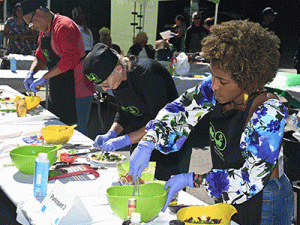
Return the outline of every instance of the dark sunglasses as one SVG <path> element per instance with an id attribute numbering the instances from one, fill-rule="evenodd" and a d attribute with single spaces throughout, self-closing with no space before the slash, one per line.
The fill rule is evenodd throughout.
<path id="1" fill-rule="evenodd" d="M 32 21 L 34 16 L 35 16 L 36 12 L 35 10 L 32 14 L 32 16 L 28 25 L 28 26 L 30 29 L 33 25 Z"/>

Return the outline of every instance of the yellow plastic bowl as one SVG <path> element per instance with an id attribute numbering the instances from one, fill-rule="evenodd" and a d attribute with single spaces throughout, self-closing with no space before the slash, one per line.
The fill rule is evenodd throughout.
<path id="1" fill-rule="evenodd" d="M 32 110 L 36 108 L 38 108 L 36 107 L 40 104 L 41 100 L 41 97 L 39 96 L 25 96 L 25 100 L 27 105 L 27 110 Z M 17 103 L 19 99 L 20 96 L 18 96 L 15 98 L 15 102 Z"/>
<path id="2" fill-rule="evenodd" d="M 192 217 L 194 221 L 199 221 L 198 217 L 202 220 L 206 220 L 208 216 L 212 219 L 222 219 L 220 225 L 230 225 L 232 215 L 236 213 L 237 213 L 237 211 L 234 206 L 231 205 L 226 203 L 220 203 L 218 204 L 206 206 L 195 206 L 187 207 L 180 209 L 177 213 L 177 219 L 180 220 L 184 221 L 189 219 Z M 186 225 L 193 225 L 194 223 L 185 222 Z"/>
<path id="3" fill-rule="evenodd" d="M 48 125 L 50 126 L 46 126 L 41 129 L 41 133 L 45 141 L 50 144 L 64 144 L 68 142 L 72 136 L 74 132 L 74 126 L 55 125 Z"/>

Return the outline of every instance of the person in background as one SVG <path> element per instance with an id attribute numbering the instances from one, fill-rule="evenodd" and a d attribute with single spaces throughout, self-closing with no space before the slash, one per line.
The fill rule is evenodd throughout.
<path id="1" fill-rule="evenodd" d="M 25 22 L 23 18 L 22 8 L 20 3 L 16 3 L 14 7 L 12 13 L 12 17 L 9 17 L 5 23 L 3 33 L 3 37 L 8 39 L 7 40 L 7 46 L 5 55 L 8 56 L 9 54 L 13 54 L 32 55 L 32 46 L 31 42 L 35 40 L 36 36 L 35 32 L 32 31 Z M 8 69 L 10 68 L 10 64 L 9 60 L 3 60 L 1 65 L 1 69 Z"/>
<path id="2" fill-rule="evenodd" d="M 83 21 L 83 18 L 75 13 L 72 13 L 74 22 L 77 24 L 81 33 L 85 49 L 86 54 L 88 54 L 92 49 L 94 44 L 93 41 L 93 35 L 90 29 L 88 28 L 86 23 L 84 19 Z M 78 11 L 78 9 L 76 8 L 74 8 L 73 11 Z"/>
<path id="3" fill-rule="evenodd" d="M 187 31 L 186 25 L 184 21 L 184 17 L 181 15 L 177 15 L 175 19 L 175 23 L 177 23 L 173 26 L 176 28 L 176 31 L 174 35 L 175 42 L 174 44 L 177 51 L 178 52 L 184 52 L 185 50 L 185 41 L 186 29 Z"/>
<path id="4" fill-rule="evenodd" d="M 119 46 L 115 44 L 112 44 L 111 32 L 108 28 L 104 27 L 102 27 L 99 31 L 100 39 L 100 43 L 102 43 L 108 46 L 112 49 L 113 49 L 119 53 L 119 54 L 123 54 Z"/>
<path id="5" fill-rule="evenodd" d="M 73 7 L 72 14 L 72 18 L 79 17 L 80 17 L 81 23 L 86 25 L 87 23 L 86 17 L 85 14 L 84 14 L 81 6 L 79 6 L 74 8 Z"/>
<path id="6" fill-rule="evenodd" d="M 300 38 L 299 41 L 297 49 L 294 57 L 293 60 L 292 60 L 295 66 L 296 71 L 297 69 L 297 74 L 300 74 L 300 60 L 299 62 L 300 58 Z"/>
<path id="7" fill-rule="evenodd" d="M 215 18 L 213 17 L 209 17 L 211 18 L 206 18 L 204 21 L 204 26 L 206 30 L 206 35 L 208 35 L 212 26 L 214 25 L 214 22 Z"/>
<path id="8" fill-rule="evenodd" d="M 45 2 L 41 0 L 26 0 L 21 3 L 23 11 L 23 18 L 30 28 L 40 32 L 38 42 L 39 45 L 35 53 L 35 58 L 31 66 L 30 71 L 24 81 L 24 85 L 28 91 L 37 92 L 37 86 L 43 86 L 49 80 L 50 95 L 49 110 L 60 118 L 60 120 L 66 124 L 72 124 L 77 123 L 77 130 L 88 136 L 88 131 L 87 126 L 91 108 L 93 97 L 95 90 L 94 84 L 85 77 L 82 71 L 82 67 L 84 62 L 85 52 L 82 37 L 79 28 L 70 18 L 51 12 L 46 6 Z M 34 80 L 33 75 L 47 65 L 48 71 L 41 78 Z"/>
<path id="9" fill-rule="evenodd" d="M 267 30 L 273 34 L 277 35 L 280 38 L 279 34 L 278 34 L 276 26 L 274 20 L 275 22 L 275 20 L 277 16 L 279 14 L 272 9 L 274 8 L 268 7 L 262 11 L 262 19 L 260 23 L 262 27 L 267 29 Z M 282 50 L 281 45 L 279 50 L 280 54 L 282 54 Z M 280 61 L 280 66 L 281 64 L 281 59 Z"/>
<path id="10" fill-rule="evenodd" d="M 168 61 L 172 58 L 173 52 L 173 45 L 169 43 L 169 39 L 160 39 L 155 42 L 155 51 L 156 51 L 155 55 L 155 59 L 159 61 Z"/>
<path id="11" fill-rule="evenodd" d="M 139 32 L 136 36 L 134 40 L 134 44 L 129 48 L 128 55 L 134 55 L 142 57 L 147 57 L 153 59 L 154 59 L 155 55 L 155 50 L 152 45 L 148 44 L 147 45 L 148 39 L 148 37 L 146 33 L 144 32 Z"/>
<path id="12" fill-rule="evenodd" d="M 265 8 L 262 12 L 262 19 L 261 23 L 260 23 L 263 28 L 268 28 L 269 30 L 270 31 L 274 33 L 272 34 L 276 34 L 272 25 L 273 25 L 273 21 L 274 22 L 277 15 L 277 12 L 273 12 L 275 11 L 270 7 Z"/>
<path id="13" fill-rule="evenodd" d="M 132 55 L 126 57 L 122 56 L 104 44 L 99 43 L 95 45 L 92 51 L 87 57 L 85 61 L 83 70 L 86 76 L 96 84 L 101 86 L 104 91 L 111 89 L 118 105 L 119 109 L 115 116 L 114 122 L 107 133 L 96 137 L 93 145 L 104 152 L 109 152 L 118 150 L 127 146 L 135 146 L 145 133 L 145 126 L 147 122 L 154 118 L 158 111 L 168 103 L 174 100 L 178 95 L 174 82 L 168 71 L 158 62 L 147 57 L 140 57 Z M 188 173 L 192 148 L 188 140 L 184 148 L 178 152 L 167 156 L 157 151 L 152 155 L 151 160 L 156 162 L 155 179 L 168 180 L 170 176 L 185 171 Z M 135 149 L 131 147 L 130 152 Z"/>
<path id="14" fill-rule="evenodd" d="M 201 51 L 201 41 L 207 34 L 207 33 L 206 29 L 202 26 L 201 21 L 202 23 L 202 15 L 198 12 L 194 12 L 192 15 L 192 24 L 191 26 L 187 28 L 185 39 L 185 52 L 190 53 L 202 52 Z"/>
<path id="15" fill-rule="evenodd" d="M 278 160 L 288 112 L 283 103 L 279 101 L 277 96 L 264 90 L 264 86 L 275 78 L 278 68 L 280 55 L 278 50 L 280 41 L 278 37 L 272 34 L 258 24 L 244 20 L 234 20 L 212 26 L 210 35 L 202 40 L 202 50 L 205 57 L 209 60 L 212 74 L 195 87 L 188 90 L 181 96 L 161 110 L 155 118 L 146 125 L 146 133 L 131 156 L 129 173 L 133 176 L 133 182 L 147 166 L 152 153 L 155 148 L 165 154 L 170 154 L 179 150 L 195 126 L 205 118 L 209 120 L 207 131 L 211 150 L 212 168 L 208 173 L 197 174 L 192 172 L 175 175 L 165 184 L 165 190 L 169 189 L 167 199 L 163 211 L 167 208 L 174 194 L 187 186 L 194 188 L 205 187 L 209 195 L 213 197 L 216 203 L 222 202 L 231 204 L 237 209 L 238 213 L 232 216 L 232 220 L 242 225 L 267 224 L 291 224 L 294 210 L 293 191 L 290 181 L 279 167 Z M 206 134 L 203 132 L 198 134 L 197 139 Z"/>

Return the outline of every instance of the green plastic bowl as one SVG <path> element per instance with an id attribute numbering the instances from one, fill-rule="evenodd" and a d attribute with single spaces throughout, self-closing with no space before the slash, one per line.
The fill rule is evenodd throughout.
<path id="1" fill-rule="evenodd" d="M 140 185 L 140 196 L 132 196 L 133 188 L 135 186 L 117 186 L 109 187 L 106 192 L 107 198 L 110 206 L 112 210 L 119 218 L 123 220 L 127 217 L 128 209 L 128 200 L 131 198 L 135 198 L 137 203 L 136 204 L 136 212 L 141 213 L 141 222 L 147 222 L 157 216 L 162 209 L 165 203 L 167 196 L 167 191 L 163 189 L 164 187 L 164 182 L 153 182 Z"/>
<path id="2" fill-rule="evenodd" d="M 57 156 L 57 150 L 61 148 L 63 146 L 61 145 L 60 145 L 48 147 L 42 146 L 27 145 L 19 147 L 18 147 L 10 151 L 10 156 L 12 161 L 16 168 L 18 168 L 20 172 L 24 173 L 25 174 L 33 175 L 34 174 L 35 164 L 35 160 L 38 156 L 39 153 L 47 153 L 49 161 L 49 167 L 53 165 L 53 164 L 56 160 Z"/>

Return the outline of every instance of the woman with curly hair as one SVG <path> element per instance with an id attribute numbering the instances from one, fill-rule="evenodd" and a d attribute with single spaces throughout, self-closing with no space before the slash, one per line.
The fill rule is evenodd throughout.
<path id="1" fill-rule="evenodd" d="M 212 74 L 195 87 L 188 90 L 181 96 L 161 110 L 155 118 L 146 125 L 147 132 L 134 151 L 130 161 L 130 168 L 129 173 L 135 178 L 139 176 L 148 163 L 151 153 L 155 148 L 166 154 L 178 151 L 189 135 L 205 117 L 210 121 L 207 128 L 213 166 L 210 172 L 201 174 L 187 173 L 173 176 L 165 185 L 165 189 L 169 189 L 166 203 L 162 211 L 165 211 L 174 194 L 187 186 L 197 188 L 203 185 L 206 189 L 209 195 L 215 199 L 216 203 L 222 202 L 234 205 L 238 212 L 231 218 L 239 224 L 291 224 L 293 212 L 293 192 L 290 181 L 279 169 L 278 161 L 285 124 L 288 112 L 284 105 L 274 94 L 264 91 L 264 85 L 273 80 L 277 73 L 279 62 L 279 39 L 256 23 L 241 20 L 226 22 L 212 27 L 211 34 L 202 41 L 202 50 L 205 57 L 209 60 Z M 197 138 L 206 134 L 202 132 Z"/>

